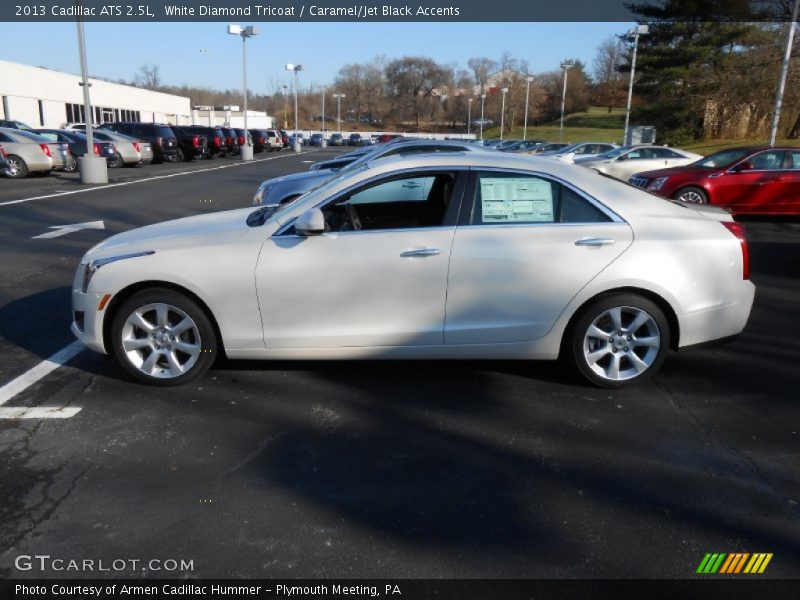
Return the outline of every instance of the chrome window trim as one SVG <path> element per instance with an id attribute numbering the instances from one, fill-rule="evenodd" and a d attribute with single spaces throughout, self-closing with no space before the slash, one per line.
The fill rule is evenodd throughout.
<path id="1" fill-rule="evenodd" d="M 470 167 L 470 171 L 481 172 L 489 172 L 510 173 L 530 176 L 534 176 L 557 182 L 566 187 L 584 199 L 608 217 L 615 223 L 627 223 L 622 217 L 589 194 L 573 185 L 569 182 L 557 176 L 537 171 L 532 171 L 517 169 L 508 169 L 497 167 L 486 168 L 474 167 Z M 577 225 L 596 224 L 596 222 L 576 223 L 554 223 L 537 223 L 519 224 L 524 226 L 549 224 L 550 225 Z M 464 226 L 478 226 L 482 227 L 489 226 L 508 226 L 508 224 L 470 224 Z M 469 200 L 474 204 L 475 198 Z"/>

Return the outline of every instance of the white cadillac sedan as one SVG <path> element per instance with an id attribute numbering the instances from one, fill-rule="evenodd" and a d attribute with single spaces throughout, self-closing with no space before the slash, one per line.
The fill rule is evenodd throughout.
<path id="1" fill-rule="evenodd" d="M 203 375 L 221 352 L 234 359 L 562 359 L 587 380 L 603 387 L 621 387 L 645 380 L 656 372 L 670 350 L 740 333 L 747 322 L 754 296 L 744 232 L 728 213 L 714 207 L 677 205 L 590 170 L 545 159 L 489 153 L 450 153 L 383 158 L 328 181 L 291 203 L 278 207 L 249 208 L 181 219 L 117 234 L 88 251 L 76 273 L 73 292 L 74 334 L 94 351 L 113 354 L 128 373 L 141 382 L 157 385 L 179 385 Z"/>
<path id="2" fill-rule="evenodd" d="M 702 155 L 675 148 L 651 145 L 640 145 L 619 147 L 602 154 L 587 158 L 576 158 L 573 163 L 602 172 L 621 180 L 628 181 L 635 173 L 653 170 L 688 165 L 703 158 Z"/>

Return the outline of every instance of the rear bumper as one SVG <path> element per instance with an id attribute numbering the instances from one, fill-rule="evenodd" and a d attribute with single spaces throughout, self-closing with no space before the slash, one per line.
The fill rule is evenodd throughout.
<path id="1" fill-rule="evenodd" d="M 730 337 L 741 333 L 748 321 L 755 295 L 755 286 L 749 281 L 743 281 L 739 298 L 735 302 L 705 310 L 679 316 L 680 336 L 680 348 Z"/>

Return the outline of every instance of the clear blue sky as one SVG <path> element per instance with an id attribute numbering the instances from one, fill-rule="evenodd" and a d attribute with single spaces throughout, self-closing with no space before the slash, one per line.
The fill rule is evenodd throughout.
<path id="1" fill-rule="evenodd" d="M 248 42 L 249 88 L 256 93 L 269 92 L 268 85 L 271 79 L 289 80 L 284 64 L 303 63 L 308 70 L 301 75 L 301 86 L 329 84 L 343 64 L 366 61 L 378 55 L 394 58 L 409 55 L 424 55 L 443 63 L 454 62 L 465 68 L 469 57 L 484 56 L 496 59 L 506 50 L 515 57 L 528 60 L 534 73 L 556 69 L 563 58 L 578 58 L 591 66 L 597 46 L 609 35 L 622 33 L 633 25 L 626 23 L 326 23 L 252 23 L 261 26 L 261 35 Z M 241 40 L 226 33 L 226 23 L 86 23 L 89 70 L 95 76 L 130 79 L 142 63 L 160 64 L 163 83 L 178 85 L 185 84 L 231 89 L 241 87 Z M 0 59 L 79 74 L 75 23 L 0 23 Z"/>

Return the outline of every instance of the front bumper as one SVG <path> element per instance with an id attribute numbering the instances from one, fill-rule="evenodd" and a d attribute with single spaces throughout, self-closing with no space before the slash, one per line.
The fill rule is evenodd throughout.
<path id="1" fill-rule="evenodd" d="M 81 269 L 78 269 L 72 291 L 72 320 L 71 330 L 75 337 L 92 350 L 103 354 L 107 354 L 103 338 L 103 324 L 108 302 L 105 303 L 102 310 L 98 310 L 106 294 L 99 292 L 82 292 L 81 286 L 82 282 Z"/>

